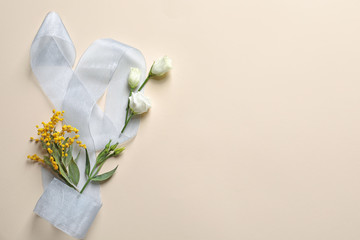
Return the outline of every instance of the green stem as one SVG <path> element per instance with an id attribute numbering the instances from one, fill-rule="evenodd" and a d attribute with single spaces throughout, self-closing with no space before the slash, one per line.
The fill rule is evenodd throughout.
<path id="1" fill-rule="evenodd" d="M 80 192 L 81 193 L 85 190 L 86 186 L 87 186 L 94 176 L 96 176 L 102 167 L 105 162 L 105 161 L 98 167 L 96 167 L 96 164 L 92 170 L 88 179 L 83 187 Z M 93 173 L 96 168 L 97 170 L 93 175 Z"/>
<path id="2" fill-rule="evenodd" d="M 125 122 L 127 120 L 129 111 L 129 107 L 130 99 L 129 98 L 131 97 L 133 90 L 133 88 L 131 88 L 129 94 L 128 103 L 127 104 L 126 113 Z"/>
<path id="3" fill-rule="evenodd" d="M 97 176 L 98 173 L 102 167 L 105 162 L 105 160 L 97 169 L 97 170 L 93 176 L 91 177 Z"/>
<path id="4" fill-rule="evenodd" d="M 83 187 L 80 192 L 81 194 L 85 189 L 87 185 L 88 185 L 91 180 L 90 176 L 87 181 Z"/>
<path id="5" fill-rule="evenodd" d="M 129 117 L 126 121 L 124 126 L 121 132 L 122 134 L 130 121 L 134 114 L 132 112 Z"/>
<path id="6" fill-rule="evenodd" d="M 152 76 L 151 72 L 153 65 L 152 66 L 149 72 L 147 77 L 138 90 L 139 91 L 141 91 L 144 86 L 145 86 L 148 81 Z"/>
<path id="7" fill-rule="evenodd" d="M 95 164 L 92 170 L 89 175 L 89 178 L 92 178 L 94 170 L 96 169 L 96 164 Z"/>
<path id="8" fill-rule="evenodd" d="M 87 185 L 88 185 L 92 178 L 94 170 L 96 169 L 96 164 L 95 164 L 87 180 L 85 184 L 81 190 L 80 193 L 82 193 L 85 189 Z"/>
<path id="9" fill-rule="evenodd" d="M 95 164 L 90 174 L 88 179 L 83 187 L 80 192 L 81 193 L 82 193 L 91 180 L 93 176 L 93 173 L 96 168 L 96 164 Z"/>

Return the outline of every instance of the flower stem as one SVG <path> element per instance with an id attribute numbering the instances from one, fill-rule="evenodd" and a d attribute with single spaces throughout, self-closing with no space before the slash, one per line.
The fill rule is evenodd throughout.
<path id="1" fill-rule="evenodd" d="M 105 162 L 105 160 L 98 168 L 95 166 L 97 165 L 95 165 L 90 174 L 90 175 L 85 184 L 81 190 L 80 193 L 81 193 L 85 190 L 86 186 L 87 186 L 94 176 L 96 176 Z M 97 168 L 97 169 L 94 175 L 93 173 L 96 168 Z"/>
<path id="2" fill-rule="evenodd" d="M 152 70 L 153 64 L 149 72 L 147 77 L 138 90 L 139 91 L 141 91 L 144 86 L 145 86 L 148 81 L 152 76 L 151 72 Z"/>
<path id="3" fill-rule="evenodd" d="M 129 117 L 126 121 L 124 126 L 121 132 L 122 134 L 130 121 L 134 114 L 132 112 Z"/>
<path id="4" fill-rule="evenodd" d="M 96 176 L 102 167 L 104 165 L 105 161 L 102 163 L 101 164 L 97 169 L 95 173 L 92 177 Z"/>
<path id="5" fill-rule="evenodd" d="M 85 189 L 87 185 L 88 185 L 91 180 L 91 178 L 90 176 L 81 190 L 80 193 L 82 193 Z"/>
<path id="6" fill-rule="evenodd" d="M 148 76 L 138 90 L 139 91 L 143 90 L 142 89 L 148 81 L 150 78 L 149 76 Z"/>
<path id="7" fill-rule="evenodd" d="M 125 123 L 127 119 L 128 118 L 129 108 L 130 99 L 129 98 L 131 97 L 133 90 L 131 87 L 129 94 L 128 102 L 127 105 L 126 112 Z"/>

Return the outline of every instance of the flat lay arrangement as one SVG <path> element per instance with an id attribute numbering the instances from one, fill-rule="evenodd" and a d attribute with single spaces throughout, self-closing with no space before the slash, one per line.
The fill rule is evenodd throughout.
<path id="1" fill-rule="evenodd" d="M 360 2 L 355 0 L 335 1 L 296 0 L 252 1 L 225 0 L 220 2 L 200 0 L 192 1 L 155 1 L 111 0 L 107 1 L 15 0 L 1 2 L 0 27 L 2 32 L 0 61 L 1 135 L 2 171 L 0 175 L 0 240 L 323 240 L 360 240 L 360 207 L 360 153 L 359 148 L 360 90 L 360 32 Z"/>
<path id="2" fill-rule="evenodd" d="M 104 164 L 110 159 L 117 160 L 125 148 L 125 143 L 136 135 L 140 122 L 140 116 L 148 111 L 151 106 L 150 100 L 144 93 L 144 87 L 150 79 L 164 76 L 172 67 L 172 60 L 166 56 L 160 58 L 153 62 L 147 73 L 145 59 L 139 50 L 111 39 L 101 39 L 94 42 L 81 57 L 77 66 L 72 69 L 75 59 L 75 47 L 58 14 L 50 12 L 46 17 L 37 34 L 31 46 L 31 67 L 43 91 L 48 97 L 54 106 L 53 114 L 48 122 L 43 122 L 37 126 L 37 136 L 29 139 L 40 148 L 43 155 L 34 154 L 28 155 L 28 159 L 43 166 L 42 171 L 43 184 L 46 189 L 35 206 L 34 212 L 62 231 L 72 236 L 80 239 L 84 238 L 102 205 L 99 190 L 99 184 L 110 179 L 116 171 L 118 167 L 106 172 L 101 171 Z M 104 95 L 107 90 L 105 107 L 103 111 L 96 102 Z"/>

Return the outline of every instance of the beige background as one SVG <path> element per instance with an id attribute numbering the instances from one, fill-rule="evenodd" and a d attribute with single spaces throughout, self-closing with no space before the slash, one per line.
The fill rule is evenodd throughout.
<path id="1" fill-rule="evenodd" d="M 39 87 L 29 65 L 29 52 L 31 43 L 47 11 L 55 11 L 60 14 L 77 49 L 77 59 L 95 39 L 109 37 L 131 45 L 141 50 L 150 65 L 153 59 L 167 53 L 173 60 L 174 68 L 166 80 L 149 82 L 146 94 L 152 99 L 153 108 L 143 119 L 139 133 L 119 159 L 111 161 L 107 168 L 120 164 L 115 177 L 102 187 L 103 206 L 86 239 L 163 240 L 356 240 L 360 239 L 360 80 L 360 2 L 356 0 L 225 0 L 219 1 L 197 0 L 112 0 L 104 1 L 82 0 L 56 0 L 10 1 L 0 0 L 0 46 L 1 112 L 0 239 L 62 240 L 71 238 L 34 215 L 32 210 L 42 193 L 40 166 L 28 163 L 25 156 L 37 149 L 27 139 L 35 133 L 35 125 L 49 118 L 52 106 Z"/>

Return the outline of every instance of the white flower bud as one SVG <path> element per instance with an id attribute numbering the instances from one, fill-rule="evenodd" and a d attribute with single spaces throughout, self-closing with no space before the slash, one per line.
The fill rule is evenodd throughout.
<path id="1" fill-rule="evenodd" d="M 168 72 L 172 67 L 172 61 L 169 57 L 165 56 L 161 58 L 157 60 L 156 60 L 151 69 L 151 74 L 158 76 L 161 76 Z"/>
<path id="2" fill-rule="evenodd" d="M 146 97 L 144 96 L 142 92 L 135 92 L 137 93 L 133 93 L 129 98 L 130 103 L 129 104 L 131 110 L 136 114 L 141 114 L 147 112 L 151 106 L 151 104 L 150 100 Z"/>
<path id="3" fill-rule="evenodd" d="M 131 67 L 130 70 L 130 72 L 128 78 L 128 83 L 130 87 L 131 88 L 133 89 L 137 87 L 140 81 L 141 76 L 141 72 L 140 69 Z"/>

